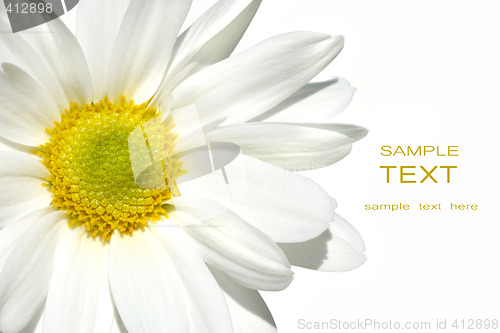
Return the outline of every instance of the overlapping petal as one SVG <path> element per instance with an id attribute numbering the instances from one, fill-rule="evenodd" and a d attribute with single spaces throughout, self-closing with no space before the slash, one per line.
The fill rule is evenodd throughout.
<path id="1" fill-rule="evenodd" d="M 68 107 L 70 102 L 88 102 L 91 91 L 91 81 L 84 55 L 75 37 L 58 18 L 48 23 L 19 33 L 0 33 L 0 56 L 3 61 L 15 64 L 27 72 L 37 80 L 44 89 L 49 97 L 57 104 L 61 111 Z M 11 32 L 5 8 L 0 5 L 0 32 Z"/>
<path id="2" fill-rule="evenodd" d="M 229 0 L 219 0 L 184 32 L 177 39 L 170 68 L 161 85 L 153 102 L 155 104 L 160 104 L 169 98 L 170 91 L 185 79 L 203 68 L 226 58 L 231 54 L 246 30 L 254 16 L 262 0 L 243 0 L 239 1 Z"/>
<path id="3" fill-rule="evenodd" d="M 260 295 L 258 291 L 246 288 L 236 283 L 228 276 L 214 269 L 211 269 L 220 287 L 224 292 L 229 308 L 233 325 L 234 333 L 252 333 L 256 332 L 263 333 L 277 333 L 275 322 L 266 304 Z"/>
<path id="4" fill-rule="evenodd" d="M 45 24 L 38 26 L 27 31 L 23 31 L 16 33 L 24 38 L 50 67 L 57 81 L 63 89 L 66 100 L 56 100 L 57 104 L 64 109 L 68 107 L 70 103 L 76 102 L 82 104 L 91 102 L 92 88 L 92 83 L 86 60 L 81 47 L 76 38 L 73 34 L 60 19 L 55 19 Z M 37 77 L 43 85 L 46 79 Z"/>
<path id="5" fill-rule="evenodd" d="M 176 211 L 170 214 L 172 219 L 186 231 L 196 242 L 204 259 L 209 265 L 213 266 L 229 275 L 243 285 L 249 288 L 264 290 L 280 290 L 286 288 L 293 278 L 287 259 L 275 243 L 261 231 L 250 225 L 236 214 L 212 200 L 199 197 L 179 197 L 168 202 L 176 207 Z"/>
<path id="6" fill-rule="evenodd" d="M 32 227 L 20 240 L 9 256 L 0 274 L 0 331 L 7 333 L 19 332 L 33 319 L 44 303 L 53 271 L 54 262 L 57 255 L 57 247 L 63 230 L 68 230 L 64 223 L 66 212 L 54 212 L 47 215 Z"/>
<path id="7" fill-rule="evenodd" d="M 49 191 L 41 185 L 49 175 L 48 170 L 38 161 L 26 154 L 15 152 L 0 152 L 0 187 L 2 190 L 0 194 L 0 227 L 5 226 L 15 219 L 39 208 L 48 207 L 51 201 L 51 196 Z"/>
<path id="8" fill-rule="evenodd" d="M 324 167 L 339 161 L 350 153 L 353 140 L 347 136 L 335 131 L 317 128 L 299 124 L 275 123 L 247 123 L 242 124 L 219 127 L 208 134 L 208 139 L 212 141 L 232 142 L 238 144 L 241 148 L 242 153 L 256 158 L 276 166 L 292 171 L 310 170 Z"/>
<path id="9" fill-rule="evenodd" d="M 330 121 L 336 115 L 345 109 L 350 103 L 355 92 L 355 88 L 352 87 L 349 82 L 341 78 L 336 78 L 322 82 L 313 82 L 306 85 L 282 102 L 274 107 L 251 120 L 252 121 L 287 122 L 310 123 L 322 123 Z"/>
<path id="10" fill-rule="evenodd" d="M 240 38 L 221 41 L 221 46 L 227 49 L 226 53 L 230 54 L 245 32 L 262 0 L 242 0 L 238 1 L 230 0 L 219 0 L 209 9 L 204 13 L 185 31 L 180 35 L 176 42 L 172 67 L 175 67 L 190 58 L 204 46 L 208 42 L 225 30 Z M 240 17 L 243 22 L 239 22 Z"/>
<path id="11" fill-rule="evenodd" d="M 19 218 L 12 221 L 16 223 L 11 223 L 7 224 L 0 229 L 0 271 L 1 271 L 11 252 L 17 244 L 19 240 L 34 224 L 40 220 L 46 215 L 54 211 L 52 207 L 47 207 L 39 209 L 34 210 Z"/>
<path id="12" fill-rule="evenodd" d="M 186 311 L 188 315 L 189 327 L 189 332 L 193 333 L 206 331 L 209 332 L 233 333 L 229 311 L 223 294 L 218 286 L 216 281 L 199 254 L 192 245 L 190 239 L 181 228 L 171 222 L 152 226 L 151 228 L 161 243 L 174 264 L 177 272 L 184 285 L 184 296 L 186 303 Z"/>
<path id="13" fill-rule="evenodd" d="M 3 63 L 1 67 L 4 72 L 0 72 L 0 104 L 2 107 L 0 114 L 0 127 L 1 135 L 7 139 L 23 145 L 32 146 L 37 146 L 42 143 L 47 141 L 50 137 L 44 129 L 53 127 L 53 122 L 59 118 L 59 111 L 57 106 L 54 102 L 45 92 L 41 85 L 27 73 L 15 65 L 7 63 Z"/>
<path id="14" fill-rule="evenodd" d="M 187 14 L 191 4 L 191 0 L 171 0 L 167 1 L 143 0 L 131 0 L 123 21 L 127 23 L 122 24 L 118 33 L 112 54 L 109 68 L 107 92 L 111 101 L 118 101 L 122 94 L 140 103 L 148 101 L 155 93 L 164 75 L 170 60 L 171 53 L 176 41 L 177 35 Z"/>
<path id="15" fill-rule="evenodd" d="M 191 76 L 173 90 L 173 108 L 185 107 L 190 104 L 196 104 L 203 126 L 215 121 L 229 117 L 231 122 L 241 122 L 255 117 L 273 107 L 294 93 L 306 84 L 334 59 L 343 47 L 343 40 L 342 36 L 332 37 L 318 33 L 298 32 L 281 35 L 267 40 L 239 54 L 211 66 Z"/>
<path id="16" fill-rule="evenodd" d="M 176 272 L 174 264 L 156 238 L 148 228 L 143 231 L 137 230 L 132 237 L 126 235 L 122 236 L 117 231 L 111 239 L 109 257 L 109 282 L 114 301 L 120 316 L 128 331 L 145 333 L 152 332 L 189 332 L 188 318 L 185 309 L 186 303 L 184 299 L 182 282 Z"/>
<path id="17" fill-rule="evenodd" d="M 248 222 L 264 232 L 277 242 L 301 242 L 317 237 L 327 229 L 334 216 L 334 207 L 330 197 L 318 184 L 303 176 L 271 165 L 249 156 L 241 154 L 224 168 L 224 174 L 219 170 L 206 176 L 178 185 L 182 195 L 198 195 L 213 199 L 228 207 Z"/>
<path id="18" fill-rule="evenodd" d="M 303 123 L 302 125 L 304 126 L 338 132 L 350 138 L 355 142 L 365 137 L 368 133 L 368 129 L 357 125 L 337 123 Z"/>
<path id="19" fill-rule="evenodd" d="M 97 0 L 83 0 L 79 2 L 77 10 L 76 31 L 76 35 L 81 45 L 88 63 L 93 85 L 93 100 L 98 101 L 107 95 L 107 81 L 109 64 L 112 59 L 112 54 L 116 39 L 124 18 L 127 9 L 131 0 L 109 0 L 105 1 Z"/>
<path id="20" fill-rule="evenodd" d="M 47 332 L 108 332 L 111 327 L 114 313 L 107 278 L 107 248 L 100 239 L 92 239 L 83 228 L 69 229 L 65 226 L 64 238 L 61 242 L 58 252 L 60 253 L 55 263 L 46 303 L 43 330 Z"/>
<path id="21" fill-rule="evenodd" d="M 162 232 L 155 230 L 155 235 L 146 228 L 143 232 L 135 231 L 133 237 L 116 235 L 111 239 L 109 276 L 112 293 L 120 316 L 128 331 L 136 332 L 196 332 L 207 330 L 217 332 L 231 332 L 231 324 L 225 300 L 214 279 L 201 259 L 181 236 L 173 233 L 180 231 L 172 229 Z"/>

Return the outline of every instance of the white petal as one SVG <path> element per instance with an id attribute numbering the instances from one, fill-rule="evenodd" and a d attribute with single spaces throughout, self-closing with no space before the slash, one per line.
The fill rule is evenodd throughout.
<path id="1" fill-rule="evenodd" d="M 168 97 L 171 90 L 186 78 L 205 67 L 215 63 L 226 58 L 231 54 L 246 30 L 254 16 L 262 0 L 243 0 L 239 1 L 229 0 L 219 0 L 187 29 L 177 40 L 173 53 L 174 57 L 173 61 L 167 74 L 164 79 L 154 102 L 160 104 L 164 99 Z"/>
<path id="2" fill-rule="evenodd" d="M 277 242 L 301 242 L 317 237 L 326 230 L 334 215 L 333 205 L 330 197 L 320 186 L 308 178 L 289 171 L 278 168 L 246 155 L 240 154 L 234 161 L 224 167 L 225 178 L 220 170 L 205 176 L 179 185 L 180 192 L 184 195 L 202 196 L 212 198 L 222 203 L 251 224 L 264 232 Z M 227 179 L 228 184 L 223 180 Z"/>
<path id="3" fill-rule="evenodd" d="M 54 208 L 48 206 L 44 208 L 31 211 L 24 216 L 0 229 L 0 271 L 1 271 L 7 259 L 11 252 L 17 244 L 19 240 L 32 226 L 46 215 L 54 211 Z"/>
<path id="4" fill-rule="evenodd" d="M 0 152 L 0 187 L 2 190 L 0 193 L 0 227 L 6 225 L 12 220 L 36 209 L 49 206 L 51 199 L 51 195 L 47 188 L 42 186 L 49 174 L 48 170 L 38 161 L 26 154 L 14 152 Z"/>
<path id="5" fill-rule="evenodd" d="M 31 45 L 25 39 L 20 33 L 10 33 L 11 29 L 4 7 L 0 5 L 0 31 L 8 32 L 0 34 L 0 60 L 15 64 L 27 71 L 31 75 L 36 78 L 47 92 L 47 95 L 54 99 L 59 107 L 63 110 L 68 106 L 68 101 L 61 84 L 57 78 L 51 66 L 43 56 Z"/>
<path id="6" fill-rule="evenodd" d="M 98 101 L 107 95 L 107 82 L 108 68 L 116 38 L 123 20 L 126 11 L 130 3 L 130 0 L 86 0 L 79 2 L 77 9 L 77 23 L 76 34 L 84 52 L 87 60 L 93 83 L 93 100 Z"/>
<path id="7" fill-rule="evenodd" d="M 253 118 L 278 104 L 306 84 L 335 58 L 342 48 L 344 39 L 340 36 L 334 37 L 313 33 L 300 32 L 286 34 L 269 39 L 240 54 L 222 61 L 195 74 L 180 84 L 172 93 L 174 101 L 173 108 L 179 108 L 191 104 L 196 104 L 204 125 L 231 116 L 231 122 L 240 122 Z"/>
<path id="8" fill-rule="evenodd" d="M 208 134 L 208 140 L 213 141 L 231 142 L 240 146 L 243 153 L 282 168 L 293 171 L 310 170 L 325 167 L 338 161 L 348 155 L 351 150 L 352 139 L 342 134 L 332 131 L 304 126 L 282 123 L 247 123 L 243 124 L 219 127 Z"/>
<path id="9" fill-rule="evenodd" d="M 175 127 L 171 130 L 173 134 L 177 136 L 176 142 L 175 143 L 174 154 L 178 154 L 187 151 L 191 149 L 195 149 L 201 146 L 205 146 L 207 144 L 206 135 L 197 116 L 197 109 L 193 106 L 183 108 L 174 110 L 169 113 L 169 114 L 174 120 Z"/>
<path id="10" fill-rule="evenodd" d="M 139 102 L 146 102 L 153 96 L 159 85 L 167 68 L 177 35 L 191 5 L 191 0 L 170 0 L 166 1 L 146 0 L 132 0 L 123 20 L 112 55 L 108 76 L 108 95 L 111 101 L 117 101 L 122 94 Z"/>
<path id="11" fill-rule="evenodd" d="M 60 246 L 59 256 L 55 264 L 53 276 L 47 297 L 43 327 L 45 332 L 110 332 L 114 313 L 107 278 L 107 245 L 99 239 L 93 239 L 89 237 L 84 228 L 79 227 L 74 229 L 67 228 Z M 101 315 L 101 322 L 97 319 Z M 100 299 L 103 294 L 104 299 Z"/>
<path id="12" fill-rule="evenodd" d="M 122 236 L 116 232 L 112 237 L 110 242 L 109 265 L 109 279 L 111 291 L 120 316 L 127 330 L 136 333 L 188 332 L 188 319 L 185 310 L 185 300 L 182 291 L 182 284 L 175 270 L 174 265 L 162 246 L 147 227 L 144 231 L 136 230 L 132 236 Z"/>
<path id="13" fill-rule="evenodd" d="M 187 237 L 184 231 L 172 223 L 164 223 L 152 226 L 151 229 L 160 241 L 174 264 L 170 269 L 175 269 L 183 284 L 183 292 L 185 296 L 186 304 L 186 309 L 189 319 L 189 332 L 215 332 L 219 333 L 228 332 L 233 332 L 228 308 L 223 294 L 213 276 L 196 250 L 190 243 L 189 237 Z"/>
<path id="14" fill-rule="evenodd" d="M 2 111 L 0 114 L 0 135 L 11 141 L 28 146 L 38 146 L 46 142 L 51 138 L 45 129 L 54 127 L 54 121 L 59 119 L 59 110 L 56 104 L 46 94 L 44 90 L 35 79 L 18 67 L 14 65 L 6 63 L 2 63 L 3 72 L 0 72 L 0 85 L 2 89 L 0 92 L 0 105 L 2 105 Z"/>
<path id="15" fill-rule="evenodd" d="M 281 103 L 252 120 L 253 121 L 290 122 L 310 122 L 315 123 L 328 121 L 347 107 L 351 101 L 356 89 L 352 87 L 349 82 L 341 78 L 336 78 L 328 81 L 309 83 Z"/>
<path id="16" fill-rule="evenodd" d="M 229 308 L 233 324 L 234 333 L 278 333 L 272 316 L 266 304 L 260 295 L 258 291 L 253 290 L 243 287 L 235 282 L 230 278 L 222 273 L 212 269 L 212 271 L 220 286 L 224 291 Z"/>
<path id="17" fill-rule="evenodd" d="M 10 255 L 0 275 L 0 331 L 7 333 L 20 331 L 33 319 L 45 301 L 53 269 L 54 260 L 56 256 L 58 243 L 61 236 L 61 230 L 68 227 L 65 221 L 66 212 L 53 212 L 37 222 L 21 239 Z"/>
<path id="18" fill-rule="evenodd" d="M 344 124 L 336 123 L 332 124 L 324 123 L 301 123 L 300 125 L 321 129 L 323 129 L 340 133 L 350 138 L 354 141 L 357 141 L 365 137 L 368 133 L 368 129 L 360 126 L 349 124 Z"/>
<path id="19" fill-rule="evenodd" d="M 80 104 L 90 103 L 92 94 L 92 85 L 91 78 L 84 54 L 76 38 L 60 19 L 56 19 L 26 31 L 17 32 L 29 43 L 50 66 L 57 80 L 62 87 L 66 97 L 66 102 L 63 108 L 68 108 L 70 102 L 76 102 Z M 64 101 L 57 101 L 59 105 L 64 103 Z"/>
<path id="20" fill-rule="evenodd" d="M 344 219 L 340 216 L 336 214 L 334 221 L 331 223 L 330 228 L 318 237 L 309 241 L 301 243 L 280 244 L 280 246 L 286 254 L 292 264 L 294 265 L 321 271 L 329 271 L 336 272 L 347 271 L 360 267 L 366 260 L 364 243 L 358 232 Z"/>
<path id="21" fill-rule="evenodd" d="M 178 37 L 174 51 L 173 67 L 180 63 L 186 58 L 190 57 L 199 50 L 202 46 L 213 38 L 223 30 L 228 30 L 229 26 L 239 19 L 240 15 L 245 18 L 241 25 L 235 25 L 231 28 L 239 30 L 238 35 L 242 36 L 260 4 L 262 0 L 241 0 L 237 1 L 231 0 L 219 0 Z M 240 39 L 227 41 L 225 47 L 234 49 Z"/>
<path id="22" fill-rule="evenodd" d="M 1 136 L 0 137 L 0 151 L 11 152 L 23 153 L 27 154 L 31 154 L 31 152 L 33 148 L 28 146 L 16 143 L 5 138 Z"/>
<path id="23" fill-rule="evenodd" d="M 266 290 L 281 290 L 287 287 L 293 279 L 293 275 L 286 258 L 276 244 L 265 234 L 249 224 L 240 217 L 210 199 L 198 197 L 189 197 L 181 196 L 168 202 L 176 206 L 176 212 L 169 213 L 171 218 L 177 225 L 183 226 L 186 232 L 195 239 L 206 262 L 229 275 L 248 288 Z"/>

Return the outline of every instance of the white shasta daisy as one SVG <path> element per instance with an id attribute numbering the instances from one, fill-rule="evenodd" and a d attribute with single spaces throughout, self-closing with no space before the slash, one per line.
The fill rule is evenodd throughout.
<path id="1" fill-rule="evenodd" d="M 364 262 L 364 244 L 356 230 L 334 212 L 336 202 L 317 184 L 294 171 L 328 166 L 349 154 L 353 142 L 363 137 L 367 131 L 359 126 L 331 123 L 331 118 L 348 105 L 355 90 L 341 78 L 313 83 L 309 82 L 332 61 L 343 48 L 343 38 L 308 32 L 295 32 L 274 37 L 229 58 L 262 1 L 256 0 L 219 0 L 179 36 L 179 32 L 192 2 L 188 0 L 81 0 L 78 8 L 75 34 L 59 19 L 21 33 L 11 33 L 4 7 L 0 5 L 0 133 L 3 150 L 0 156 L 0 332 L 9 333 L 41 327 L 44 332 L 264 332 L 276 332 L 274 321 L 257 290 L 272 291 L 286 289 L 293 277 L 290 264 L 329 272 L 354 269 Z M 178 156 L 202 143 L 231 142 L 242 150 L 219 167 L 212 165 L 210 171 L 180 182 L 203 167 Z M 150 154 L 157 172 L 141 183 L 141 143 Z M 155 180 L 156 175 L 167 183 L 160 186 Z M 144 140 L 134 144 L 134 133 Z M 161 126 L 148 125 L 161 118 Z"/>

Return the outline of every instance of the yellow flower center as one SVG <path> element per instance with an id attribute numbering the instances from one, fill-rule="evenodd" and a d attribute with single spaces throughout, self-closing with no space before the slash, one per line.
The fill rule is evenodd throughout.
<path id="1" fill-rule="evenodd" d="M 55 127 L 47 130 L 51 137 L 49 142 L 41 146 L 37 154 L 44 159 L 43 163 L 51 173 L 47 185 L 53 194 L 52 204 L 70 215 L 70 226 L 84 226 L 92 237 L 100 237 L 104 240 L 109 240 L 116 229 L 125 234 L 132 234 L 134 230 L 145 227 L 148 221 L 156 221 L 167 214 L 162 205 L 173 196 L 168 186 L 162 189 L 157 187 L 144 188 L 137 185 L 132 168 L 129 147 L 129 136 L 137 128 L 144 130 L 144 123 L 158 116 L 155 109 L 147 107 L 147 104 L 135 105 L 133 101 L 127 102 L 124 96 L 118 104 L 114 104 L 105 98 L 99 102 L 80 106 L 75 102 L 61 116 L 61 123 L 55 122 Z M 172 155 L 176 136 L 170 131 L 174 125 L 155 127 L 155 145 L 160 141 L 162 153 L 165 157 L 162 161 L 162 181 L 174 181 L 181 173 L 180 166 Z"/>

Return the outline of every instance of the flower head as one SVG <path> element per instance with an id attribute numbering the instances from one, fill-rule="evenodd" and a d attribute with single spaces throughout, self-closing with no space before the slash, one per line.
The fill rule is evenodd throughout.
<path id="1" fill-rule="evenodd" d="M 324 82 L 309 83 L 343 48 L 343 38 L 308 32 L 291 33 L 272 38 L 236 55 L 230 56 L 260 6 L 260 0 L 220 0 L 183 32 L 178 35 L 191 3 L 185 0 L 113 1 L 84 0 L 78 6 L 76 35 L 58 19 L 25 32 L 0 34 L 0 106 L 0 136 L 6 151 L 0 152 L 0 300 L 0 332 L 18 332 L 40 322 L 46 332 L 105 332 L 112 326 L 132 332 L 275 332 L 275 324 L 257 290 L 282 290 L 294 279 L 290 264 L 331 271 L 352 269 L 364 263 L 364 244 L 355 230 L 334 212 L 336 203 L 319 185 L 293 171 L 325 167 L 348 155 L 353 142 L 367 133 L 359 126 L 330 123 L 331 118 L 350 103 L 354 89 L 340 77 Z M 8 31 L 8 22 L 1 7 L 0 31 Z"/>

